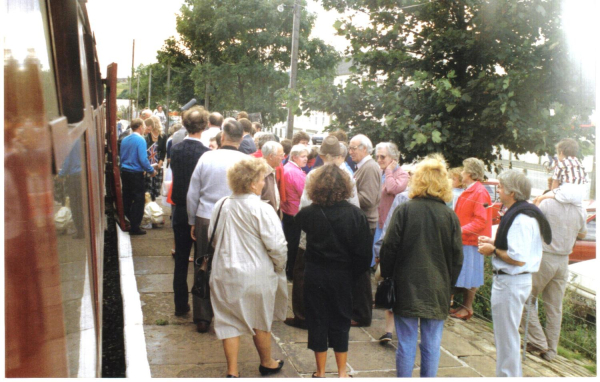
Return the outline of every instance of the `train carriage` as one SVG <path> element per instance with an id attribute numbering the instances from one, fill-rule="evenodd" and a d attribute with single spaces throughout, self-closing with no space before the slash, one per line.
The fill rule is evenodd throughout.
<path id="1" fill-rule="evenodd" d="M 5 377 L 101 377 L 103 248 L 106 223 L 104 213 L 105 183 L 109 183 L 112 194 L 119 185 L 118 172 L 112 177 L 112 166 L 117 153 L 105 147 L 113 148 L 116 118 L 116 64 L 109 65 L 107 78 L 103 82 L 84 0 L 9 0 L 6 5 L 4 80 L 5 248 Z M 110 165 L 108 182 L 105 181 L 105 163 Z"/>

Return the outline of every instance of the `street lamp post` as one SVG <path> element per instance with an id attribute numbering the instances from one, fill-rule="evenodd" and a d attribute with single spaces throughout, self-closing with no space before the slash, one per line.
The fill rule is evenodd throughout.
<path id="1" fill-rule="evenodd" d="M 294 1 L 293 17 L 292 46 L 291 67 L 289 89 L 295 89 L 296 85 L 298 58 L 299 33 L 300 21 L 300 15 L 301 7 L 297 0 Z M 292 110 L 292 105 L 288 105 L 287 131 L 286 136 L 288 139 L 292 139 L 294 126 L 294 116 Z"/>

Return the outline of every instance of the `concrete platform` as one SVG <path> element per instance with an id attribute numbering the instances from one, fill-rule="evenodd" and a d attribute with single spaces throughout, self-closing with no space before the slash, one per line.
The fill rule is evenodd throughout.
<path id="1" fill-rule="evenodd" d="M 146 236 L 135 236 L 130 239 L 131 255 L 122 260 L 121 271 L 135 278 L 136 292 L 124 292 L 125 312 L 139 310 L 140 319 L 135 313 L 126 314 L 126 328 L 143 328 L 135 334 L 126 334 L 133 345 L 126 347 L 127 364 L 139 366 L 128 368 L 127 377 L 134 378 L 140 376 L 137 370 L 144 370 L 144 365 L 137 365 L 146 361 L 151 377 L 166 378 L 216 378 L 226 376 L 226 366 L 222 343 L 216 337 L 212 325 L 208 333 L 200 334 L 193 323 L 191 313 L 183 317 L 174 316 L 172 281 L 174 264 L 171 255 L 173 244 L 173 234 L 168 216 L 165 216 L 165 225 L 161 228 L 149 230 Z M 450 318 L 446 321 L 441 347 L 441 353 L 438 377 L 495 377 L 495 350 L 493 332 L 488 322 L 478 318 L 465 322 Z M 396 334 L 392 342 L 382 345 L 377 340 L 383 333 L 385 322 L 384 310 L 373 310 L 373 324 L 367 328 L 351 328 L 347 370 L 356 378 L 391 378 L 396 376 L 395 364 Z M 280 322 L 274 322 L 272 329 L 272 350 L 274 358 L 285 359 L 285 364 L 281 373 L 269 377 L 278 378 L 310 377 L 315 368 L 314 353 L 307 348 L 307 331 L 287 326 Z M 590 377 L 595 376 L 582 366 L 559 356 L 552 363 L 528 354 L 523 367 L 525 377 L 564 377 L 569 376 Z M 250 336 L 242 336 L 239 357 L 240 376 L 247 378 L 261 377 L 258 371 L 259 359 Z M 338 377 L 333 351 L 329 351 L 326 372 L 327 377 Z M 413 376 L 419 377 L 420 355 L 417 351 Z M 129 238 L 129 234 L 120 234 L 120 248 Z M 193 267 L 190 262 L 188 282 L 191 288 Z M 291 299 L 288 304 L 288 316 L 292 317 Z M 140 320 L 128 326 L 128 318 L 132 320 Z M 291 282 L 288 286 L 291 298 Z"/>

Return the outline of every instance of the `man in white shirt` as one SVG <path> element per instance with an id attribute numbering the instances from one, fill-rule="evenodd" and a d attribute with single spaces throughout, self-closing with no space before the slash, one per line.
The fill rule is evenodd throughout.
<path id="1" fill-rule="evenodd" d="M 217 201 L 232 194 L 227 182 L 226 172 L 236 162 L 248 156 L 238 151 L 238 147 L 242 139 L 243 131 L 242 126 L 231 117 L 224 121 L 223 127 L 221 148 L 214 151 L 209 151 L 203 154 L 197 164 L 192 175 L 187 194 L 187 206 L 188 222 L 191 226 L 191 236 L 196 242 L 196 251 L 195 258 L 205 256 L 209 241 L 208 229 L 212 212 Z M 208 331 L 213 315 L 209 299 L 200 299 L 202 303 L 194 304 L 194 320 L 197 325 L 197 331 L 203 333 Z"/>
<path id="2" fill-rule="evenodd" d="M 531 292 L 532 286 L 532 273 L 539 271 L 542 255 L 542 236 L 547 244 L 553 239 L 550 227 L 542 212 L 534 205 L 527 202 L 531 192 L 531 183 L 522 172 L 515 170 L 508 170 L 499 175 L 498 193 L 503 204 L 508 208 L 499 225 L 495 240 L 484 236 L 480 236 L 478 250 L 483 255 L 488 256 L 492 255 L 493 279 L 491 302 L 495 341 L 497 351 L 496 364 L 496 377 L 522 377 L 522 366 L 520 360 L 520 337 L 518 329 L 525 303 Z"/>
<path id="3" fill-rule="evenodd" d="M 158 109 L 154 111 L 153 115 L 158 117 L 162 125 L 165 126 L 167 121 L 166 116 L 163 110 L 162 106 L 159 105 L 157 108 Z"/>
<path id="4" fill-rule="evenodd" d="M 223 124 L 224 119 L 222 115 L 218 112 L 214 112 L 209 115 L 209 125 L 207 129 L 203 132 L 201 138 L 201 142 L 208 148 L 210 144 L 210 139 L 216 136 L 221 131 L 221 127 Z"/>

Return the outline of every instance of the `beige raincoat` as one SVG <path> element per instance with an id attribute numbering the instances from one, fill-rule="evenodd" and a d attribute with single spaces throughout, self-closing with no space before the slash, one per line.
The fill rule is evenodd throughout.
<path id="1" fill-rule="evenodd" d="M 212 271 L 210 279 L 210 292 L 215 321 L 215 332 L 219 339 L 235 337 L 245 334 L 255 334 L 254 329 L 270 331 L 273 320 L 282 320 L 286 319 L 287 301 L 287 283 L 285 273 L 285 267 L 287 259 L 287 245 L 280 221 L 270 205 L 261 201 L 257 194 L 233 195 L 215 203 L 208 232 L 210 237 L 219 209 L 223 205 L 215 235 L 215 252 L 212 263 Z"/>

